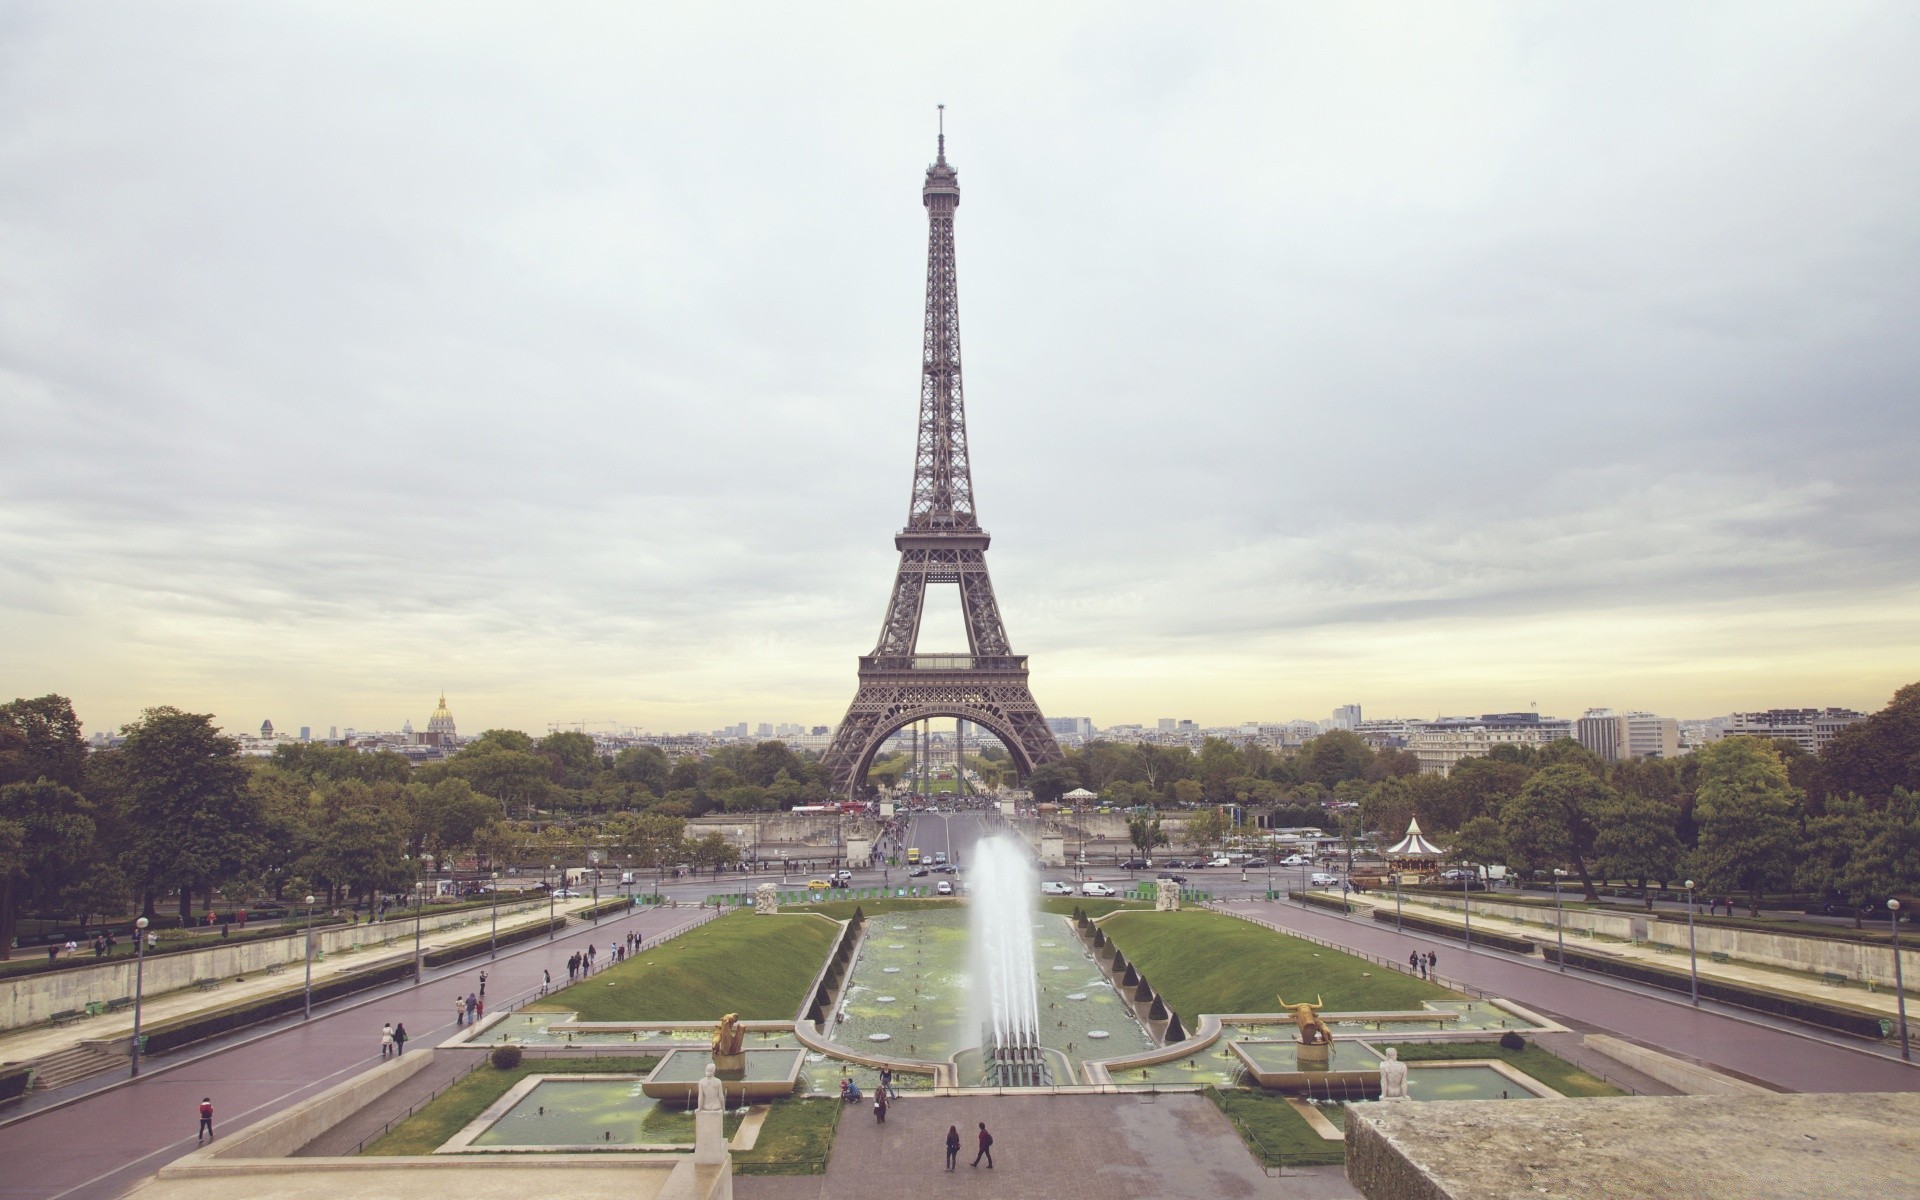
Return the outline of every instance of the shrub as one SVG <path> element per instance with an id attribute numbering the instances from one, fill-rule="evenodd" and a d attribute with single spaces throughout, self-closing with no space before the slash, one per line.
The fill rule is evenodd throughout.
<path id="1" fill-rule="evenodd" d="M 422 956 L 426 966 L 439 966 L 473 957 L 488 951 L 496 942 L 490 934 L 429 951 Z M 501 947 L 546 936 L 550 929 L 555 932 L 562 931 L 569 921 L 566 916 L 556 916 L 551 922 L 531 925 L 499 934 L 497 944 Z"/>
<path id="2" fill-rule="evenodd" d="M 1537 948 L 1535 942 L 1485 930 L 1477 926 L 1470 932 L 1473 944 L 1489 946 L 1517 953 L 1531 955 Z M 1403 914 L 1398 920 L 1405 928 L 1465 941 L 1466 935 L 1464 926 Z M 1396 924 L 1396 913 L 1387 909 L 1375 909 L 1372 916 L 1375 921 L 1390 924 Z"/>
<path id="3" fill-rule="evenodd" d="M 1698 978 L 1699 996 L 1760 1012 L 1777 1015 L 1877 1041 L 1887 1035 L 1889 1025 L 1877 1013 L 1836 1003 L 1705 976 Z M 1689 991 L 1689 972 L 1602 954 L 1569 949 L 1566 953 L 1569 966 L 1628 979 L 1683 993 Z"/>
<path id="4" fill-rule="evenodd" d="M 1502 1034 L 1499 1040 L 1499 1044 L 1505 1051 L 1516 1052 L 1524 1050 L 1527 1044 L 1525 1039 L 1517 1032 L 1509 1030 Z"/>
<path id="5" fill-rule="evenodd" d="M 160 1023 L 146 1033 L 145 1054 L 154 1055 L 302 1010 L 305 989 L 298 987 L 254 997 L 229 1006 Z M 412 977 L 414 970 L 411 960 L 403 960 L 367 970 L 351 972 L 316 984 L 311 991 L 315 1004 Z"/>
<path id="6" fill-rule="evenodd" d="M 508 1045 L 496 1046 L 490 1053 L 489 1060 L 494 1068 L 502 1070 L 510 1070 L 519 1066 L 522 1059 L 522 1051 L 518 1046 Z"/>

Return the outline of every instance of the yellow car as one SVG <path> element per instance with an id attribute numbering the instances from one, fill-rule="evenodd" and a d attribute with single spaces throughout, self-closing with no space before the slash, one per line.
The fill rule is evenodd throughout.
<path id="1" fill-rule="evenodd" d="M 806 885 L 807 890 L 829 890 L 832 886 L 825 880 L 815 879 L 809 881 Z"/>

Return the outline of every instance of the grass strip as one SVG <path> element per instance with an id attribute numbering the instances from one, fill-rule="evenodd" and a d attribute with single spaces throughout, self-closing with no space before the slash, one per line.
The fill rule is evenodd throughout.
<path id="1" fill-rule="evenodd" d="M 849 920 L 857 908 L 867 917 L 886 913 L 923 911 L 936 908 L 950 908 L 959 906 L 960 900 L 950 897 L 886 897 L 873 899 L 824 901 L 817 903 L 781 906 L 782 913 L 808 913 L 822 915 L 834 920 Z"/>
<path id="2" fill-rule="evenodd" d="M 764 917 L 745 910 L 722 917 L 636 954 L 542 1000 L 541 1009 L 572 1009 L 582 1021 L 713 1021 L 719 1014 L 737 1013 L 745 1020 L 788 1020 L 799 1010 L 839 931 L 835 923 L 806 915 Z"/>
<path id="3" fill-rule="evenodd" d="M 1103 923 L 1102 928 L 1155 989 L 1189 1026 L 1202 1013 L 1276 1012 L 1282 997 L 1291 1003 L 1320 1001 L 1329 1011 L 1417 1010 L 1425 1000 L 1464 999 L 1457 993 L 1329 947 L 1325 947 L 1227 915 L 1188 908 L 1177 912 L 1122 911 Z"/>
<path id="4" fill-rule="evenodd" d="M 461 1078 L 363 1150 L 364 1155 L 428 1155 L 460 1131 L 521 1080 L 536 1074 L 643 1074 L 658 1064 L 656 1055 L 597 1058 L 524 1058 L 516 1067 L 501 1069 L 486 1065 Z"/>
<path id="5" fill-rule="evenodd" d="M 1116 911 L 1151 909 L 1151 902 L 1072 896 L 1044 897 L 1039 904 L 1040 911 L 1070 916 L 1077 910 L 1083 911 L 1090 919 L 1097 919 Z"/>
<path id="6" fill-rule="evenodd" d="M 1280 1095 L 1261 1092 L 1207 1088 L 1206 1093 L 1228 1118 L 1250 1151 L 1264 1166 L 1276 1167 L 1342 1163 L 1346 1159 L 1344 1142 L 1324 1140 Z"/>
<path id="7" fill-rule="evenodd" d="M 1507 1050 L 1496 1041 L 1481 1042 L 1411 1042 L 1393 1043 L 1402 1061 L 1501 1060 L 1566 1096 L 1577 1097 L 1598 1097 L 1621 1096 L 1627 1093 L 1530 1040 L 1520 1051 Z"/>
<path id="8" fill-rule="evenodd" d="M 733 1157 L 736 1175 L 824 1175 L 844 1103 L 836 1097 L 779 1100 L 773 1103 L 753 1149 L 735 1153 Z"/>

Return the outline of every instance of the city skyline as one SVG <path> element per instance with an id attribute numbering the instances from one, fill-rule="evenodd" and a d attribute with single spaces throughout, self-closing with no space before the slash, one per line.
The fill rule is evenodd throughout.
<path id="1" fill-rule="evenodd" d="M 922 69 L 932 18 L 870 11 L 843 28 L 777 12 L 748 31 L 714 13 L 434 17 L 377 9 L 202 14 L 126 9 L 107 24 L 53 6 L 10 13 L 0 69 L 0 261 L 12 282 L 0 350 L 0 674 L 14 695 L 68 694 L 90 730 L 118 727 L 155 703 L 214 713 L 223 725 L 396 727 L 445 687 L 464 730 L 621 718 L 654 730 L 713 729 L 756 711 L 814 726 L 838 719 L 907 508 L 925 239 L 918 190 L 941 101 L 968 208 L 958 235 L 975 473 L 1002 606 L 1045 712 L 1119 725 L 1177 712 L 1207 725 L 1321 714 L 1356 699 L 1377 715 L 1641 708 L 1686 719 L 1798 704 L 1876 710 L 1920 672 L 1920 486 L 1910 470 L 1920 352 L 1905 331 L 1920 288 L 1910 63 L 1920 14 L 1895 4 L 1671 10 L 1654 40 L 1634 13 L 1223 8 L 1206 21 L 1067 5 L 1038 14 L 941 13 L 942 62 Z M 929 611 L 930 650 L 958 648 L 958 607 Z"/>

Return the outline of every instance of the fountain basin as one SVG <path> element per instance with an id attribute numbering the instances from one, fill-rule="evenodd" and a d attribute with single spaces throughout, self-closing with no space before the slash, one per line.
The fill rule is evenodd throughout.
<path id="1" fill-rule="evenodd" d="M 749 1049 L 742 1052 L 743 1066 L 740 1070 L 716 1072 L 724 1085 L 729 1108 L 748 1103 L 763 1103 L 794 1093 L 805 1055 L 800 1049 Z M 639 1088 L 644 1095 L 672 1107 L 694 1107 L 697 1103 L 695 1088 L 713 1058 L 706 1050 L 681 1049 L 670 1051 L 646 1077 Z"/>

